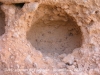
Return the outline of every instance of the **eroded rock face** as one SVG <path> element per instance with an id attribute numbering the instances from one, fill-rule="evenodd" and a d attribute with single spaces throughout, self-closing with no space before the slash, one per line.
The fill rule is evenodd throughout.
<path id="1" fill-rule="evenodd" d="M 11 0 L 13 1 L 7 0 L 0 0 L 0 2 L 2 2 L 0 6 L 0 36 L 0 75 L 52 75 L 100 75 L 100 37 L 100 25 L 99 27 L 100 21 L 100 10 L 99 12 L 100 1 L 98 0 L 81 0 L 83 1 L 77 0 L 64 0 L 66 1 L 58 0 Z"/>
<path id="2" fill-rule="evenodd" d="M 66 54 L 70 53 L 76 48 L 80 47 L 82 42 L 82 37 L 80 28 L 77 24 L 77 23 L 73 21 L 72 17 L 68 16 L 65 11 L 60 8 L 55 7 L 57 6 L 52 6 L 42 5 L 40 6 L 39 7 L 37 12 L 36 10 L 36 13 L 32 22 L 32 26 L 30 28 L 27 33 L 27 40 L 30 41 L 30 42 L 33 46 L 34 47 L 38 50 L 39 50 L 43 53 L 48 54 L 48 53 L 52 53 L 52 55 L 55 53 L 61 54 L 64 53 L 68 53 Z"/>

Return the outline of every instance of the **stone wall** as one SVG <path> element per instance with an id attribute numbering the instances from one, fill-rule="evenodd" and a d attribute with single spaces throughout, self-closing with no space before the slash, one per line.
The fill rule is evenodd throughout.
<path id="1" fill-rule="evenodd" d="M 100 23 L 100 1 L 98 0 L 0 0 L 0 52 L 0 75 L 100 75 Z"/>

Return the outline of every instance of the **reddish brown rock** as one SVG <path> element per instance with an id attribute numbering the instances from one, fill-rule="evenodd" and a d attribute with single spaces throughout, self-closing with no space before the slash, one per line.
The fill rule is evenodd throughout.
<path id="1" fill-rule="evenodd" d="M 46 0 L 0 0 L 0 30 L 0 75 L 55 75 L 53 74 L 62 75 L 92 75 L 100 75 L 100 23 L 100 1 L 98 0 Z"/>

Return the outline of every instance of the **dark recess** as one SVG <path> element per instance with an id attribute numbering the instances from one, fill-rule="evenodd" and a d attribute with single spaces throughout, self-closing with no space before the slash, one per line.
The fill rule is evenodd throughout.
<path id="1" fill-rule="evenodd" d="M 23 7 L 25 3 L 16 3 L 15 6 L 22 8 Z"/>
<path id="2" fill-rule="evenodd" d="M 4 4 L 0 2 L 0 5 Z"/>
<path id="3" fill-rule="evenodd" d="M 0 2 L 0 36 L 2 36 L 5 32 L 5 25 L 6 27 L 5 20 L 5 13 L 2 11 L 1 6 L 3 3 Z"/>

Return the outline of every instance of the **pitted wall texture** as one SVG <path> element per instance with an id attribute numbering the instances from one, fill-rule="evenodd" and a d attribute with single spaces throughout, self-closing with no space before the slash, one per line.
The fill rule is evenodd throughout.
<path id="1" fill-rule="evenodd" d="M 100 75 L 100 1 L 98 0 L 0 0 L 0 10 L 0 40 L 0 75 Z M 67 44 L 71 43 L 77 45 L 77 41 L 76 44 L 74 41 L 81 40 L 80 46 L 75 47 L 71 52 L 67 53 L 66 52 L 62 52 L 61 46 L 62 45 L 63 46 L 62 48 L 66 47 L 73 48 L 63 43 L 65 43 L 65 36 L 66 36 L 68 40 Z M 54 50 L 52 48 L 57 48 L 53 54 L 54 55 L 51 55 Z M 62 44 L 57 42 L 62 40 L 64 40 Z M 56 38 L 53 40 L 51 36 L 52 36 Z M 58 50 L 61 50 L 61 52 L 60 52 L 61 54 L 59 54 Z M 52 45 L 51 43 L 54 43 L 55 40 L 56 43 Z M 58 27 L 59 27 L 58 30 L 54 29 Z M 67 27 L 61 27 L 65 25 Z M 73 41 L 72 37 L 75 37 Z M 47 43 L 42 43 L 44 42 L 49 42 Z M 53 50 L 47 50 L 48 49 L 52 49 Z M 68 48 L 65 50 L 68 51 Z M 44 54 L 45 51 L 47 51 L 46 53 Z M 70 37 L 68 36 L 68 35 L 72 36 Z M 50 53 L 48 52 L 53 51 L 52 52 Z M 51 45 L 48 47 L 46 46 Z M 67 31 L 69 30 L 70 32 Z"/>

